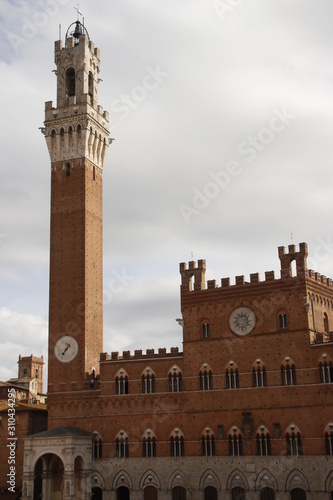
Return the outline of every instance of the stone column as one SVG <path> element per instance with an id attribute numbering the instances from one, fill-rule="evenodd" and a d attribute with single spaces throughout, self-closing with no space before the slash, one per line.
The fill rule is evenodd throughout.
<path id="1" fill-rule="evenodd" d="M 22 500 L 31 500 L 33 499 L 34 485 L 34 473 L 25 473 L 23 474 L 22 487 Z"/>

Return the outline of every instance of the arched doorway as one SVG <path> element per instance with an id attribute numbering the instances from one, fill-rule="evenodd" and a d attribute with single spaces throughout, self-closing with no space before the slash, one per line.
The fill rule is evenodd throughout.
<path id="1" fill-rule="evenodd" d="M 266 487 L 262 489 L 260 495 L 260 500 L 275 500 L 275 493 L 273 489 L 268 487 Z"/>
<path id="2" fill-rule="evenodd" d="M 34 484 L 34 493 L 33 500 L 40 500 L 40 498 L 62 498 L 64 487 L 63 477 L 64 475 L 64 468 L 62 460 L 57 455 L 51 454 L 45 454 L 36 462 L 34 470 L 35 477 Z"/>
<path id="3" fill-rule="evenodd" d="M 204 500 L 217 500 L 217 491 L 215 487 L 209 486 L 204 489 Z"/>
<path id="4" fill-rule="evenodd" d="M 158 498 L 157 489 L 153 486 L 147 486 L 144 490 L 144 500 L 157 500 Z"/>
<path id="5" fill-rule="evenodd" d="M 232 489 L 232 500 L 246 500 L 246 493 L 244 489 L 240 487 L 236 487 Z"/>
<path id="6" fill-rule="evenodd" d="M 177 486 L 172 489 L 172 500 L 186 500 L 186 492 L 185 488 L 181 487 L 182 486 Z"/>
<path id="7" fill-rule="evenodd" d="M 102 489 L 99 487 L 95 487 L 95 485 L 92 489 L 92 500 L 102 500 L 103 496 Z"/>
<path id="8" fill-rule="evenodd" d="M 128 488 L 124 486 L 122 486 L 117 489 L 117 500 L 130 500 L 130 492 Z"/>
<path id="9" fill-rule="evenodd" d="M 303 489 L 299 488 L 296 488 L 292 490 L 290 496 L 291 500 L 306 500 L 306 493 Z"/>

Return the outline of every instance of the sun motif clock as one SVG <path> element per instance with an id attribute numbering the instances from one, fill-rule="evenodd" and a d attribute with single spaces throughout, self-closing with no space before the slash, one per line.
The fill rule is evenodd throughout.
<path id="1" fill-rule="evenodd" d="M 240 336 L 244 336 L 250 333 L 253 329 L 255 325 L 256 321 L 255 314 L 253 310 L 247 307 L 237 307 L 231 314 L 229 320 L 229 324 L 232 331 L 236 334 Z"/>
<path id="2" fill-rule="evenodd" d="M 62 363 L 69 363 L 77 356 L 79 348 L 77 340 L 73 337 L 69 335 L 65 335 L 58 339 L 55 345 L 54 350 L 55 357 Z"/>

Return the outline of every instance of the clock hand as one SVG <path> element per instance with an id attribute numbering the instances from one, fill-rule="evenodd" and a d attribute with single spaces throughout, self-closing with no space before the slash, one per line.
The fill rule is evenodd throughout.
<path id="1" fill-rule="evenodd" d="M 70 347 L 70 344 L 68 343 L 66 343 L 66 348 L 65 349 L 62 353 L 63 356 Z"/>

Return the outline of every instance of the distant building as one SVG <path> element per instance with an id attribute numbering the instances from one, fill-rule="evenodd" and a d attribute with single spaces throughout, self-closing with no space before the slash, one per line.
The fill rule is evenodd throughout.
<path id="1" fill-rule="evenodd" d="M 15 389 L 15 393 L 16 401 L 22 401 L 30 404 L 37 403 L 46 403 L 46 396 L 43 392 L 43 366 L 44 364 L 43 357 L 36 357 L 32 355 L 31 356 L 23 357 L 19 354 L 18 367 L 18 377 L 9 379 L 7 382 L 0 382 L 0 400 L 7 400 L 8 396 L 8 389 Z"/>
<path id="2" fill-rule="evenodd" d="M 102 214 L 102 182 L 103 164 L 108 144 L 108 115 L 98 103 L 97 94 L 101 55 L 78 20 L 68 29 L 64 48 L 61 41 L 54 43 L 57 81 L 57 105 L 46 102 L 44 131 L 51 159 L 51 224 L 48 395 L 48 430 L 25 438 L 22 499 L 70 499 L 155 500 L 316 500 L 333 498 L 333 291 L 332 280 L 307 268 L 307 245 L 279 247 L 281 275 L 277 277 L 269 270 L 261 280 L 258 273 L 236 277 L 234 283 L 227 279 L 205 281 L 205 260 L 180 264 L 182 317 L 178 321 L 183 327 L 183 353 L 176 348 L 117 353 L 103 353 Z"/>

